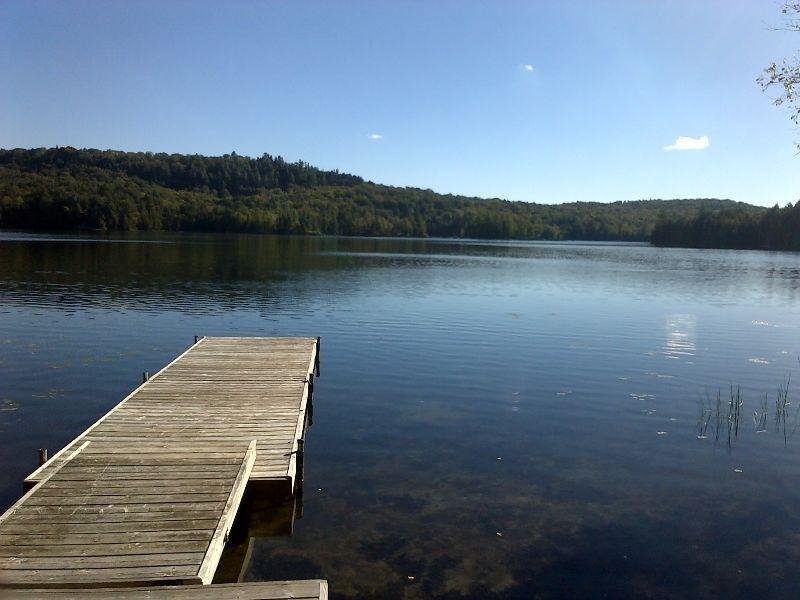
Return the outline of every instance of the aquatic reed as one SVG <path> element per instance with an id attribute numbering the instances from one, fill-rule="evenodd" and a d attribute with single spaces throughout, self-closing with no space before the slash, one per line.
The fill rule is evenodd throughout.
<path id="1" fill-rule="evenodd" d="M 785 382 L 778 388 L 776 400 L 776 406 L 775 423 L 777 432 L 782 432 L 785 444 L 789 443 L 788 442 L 786 423 L 787 408 L 790 404 L 789 399 L 789 388 L 791 376 L 788 376 Z"/>
<path id="2" fill-rule="evenodd" d="M 721 436 L 726 436 L 728 447 L 737 441 L 740 428 L 743 424 L 744 397 L 740 385 L 731 385 L 727 402 L 722 401 L 721 391 L 718 387 L 715 401 L 713 405 L 708 391 L 699 403 L 697 422 L 697 439 L 707 439 L 713 413 L 714 441 L 719 442 Z M 778 388 L 774 404 L 774 421 L 776 433 L 782 433 L 785 445 L 800 427 L 800 406 L 790 415 L 792 403 L 789 398 L 791 379 L 791 373 Z M 758 408 L 751 413 L 756 434 L 768 431 L 770 402 L 768 392 L 760 398 Z"/>
<path id="3" fill-rule="evenodd" d="M 766 392 L 761 400 L 760 411 L 754 411 L 753 416 L 754 423 L 757 433 L 761 433 L 767 431 L 768 407 L 768 395 Z"/>
<path id="4" fill-rule="evenodd" d="M 741 393 L 741 389 L 739 385 L 734 389 L 733 385 L 730 386 L 730 398 L 727 409 L 727 423 L 728 429 L 727 442 L 729 446 L 738 439 L 738 434 L 741 417 L 741 410 L 744 402 Z"/>
<path id="5" fill-rule="evenodd" d="M 706 392 L 705 398 L 701 398 L 699 406 L 698 423 L 698 439 L 705 439 L 707 436 L 707 431 L 711 417 L 712 411 L 710 405 L 711 404 L 708 392 Z"/>

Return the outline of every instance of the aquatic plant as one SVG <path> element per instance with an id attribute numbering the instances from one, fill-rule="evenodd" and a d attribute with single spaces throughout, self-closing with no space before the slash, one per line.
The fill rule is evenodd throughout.
<path id="1" fill-rule="evenodd" d="M 714 416 L 714 439 L 717 443 L 722 435 L 726 435 L 727 443 L 730 446 L 737 441 L 740 427 L 742 426 L 744 399 L 740 385 L 731 384 L 728 401 L 723 404 L 721 397 L 721 389 L 717 390 L 716 400 L 713 407 L 708 393 L 700 400 L 697 421 L 697 439 L 707 439 L 712 412 Z M 789 408 L 793 405 L 789 398 L 791 374 L 778 387 L 774 405 L 774 415 L 773 419 L 776 433 L 782 434 L 786 445 L 800 427 L 800 405 L 792 412 Z M 752 412 L 752 416 L 755 432 L 762 433 L 768 430 L 770 402 L 768 393 L 764 393 L 760 399 L 758 408 Z"/>
<path id="2" fill-rule="evenodd" d="M 753 416 L 754 423 L 757 433 L 765 432 L 767 430 L 768 408 L 768 394 L 766 392 L 761 401 L 760 411 L 754 411 Z"/>
<path id="3" fill-rule="evenodd" d="M 707 436 L 707 431 L 711 417 L 710 398 L 707 391 L 704 399 L 702 397 L 699 406 L 699 411 L 697 424 L 698 430 L 698 439 L 705 439 Z"/>
<path id="4" fill-rule="evenodd" d="M 777 432 L 782 432 L 785 444 L 789 443 L 788 442 L 786 423 L 787 408 L 790 404 L 789 399 L 789 388 L 791 376 L 789 375 L 783 384 L 779 386 L 776 399 L 776 406 L 775 423 Z"/>
<path id="5" fill-rule="evenodd" d="M 727 442 L 729 446 L 738 438 L 738 434 L 741 417 L 741 410 L 744 402 L 741 393 L 741 388 L 737 385 L 734 391 L 734 385 L 730 386 L 730 398 L 727 409 L 727 423 L 728 429 Z"/>

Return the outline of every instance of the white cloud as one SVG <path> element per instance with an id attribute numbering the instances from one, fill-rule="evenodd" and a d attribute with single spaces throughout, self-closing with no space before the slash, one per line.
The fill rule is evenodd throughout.
<path id="1" fill-rule="evenodd" d="M 522 65 L 522 67 L 525 71 L 529 72 L 533 72 L 534 70 L 534 69 L 533 65 L 529 64 L 526 64 Z"/>
<path id="2" fill-rule="evenodd" d="M 373 140 L 379 140 L 383 138 L 384 137 L 380 134 L 376 133 L 373 133 L 369 135 L 369 138 Z"/>
<path id="3" fill-rule="evenodd" d="M 664 150 L 670 151 L 673 150 L 702 150 L 708 148 L 710 145 L 709 137 L 704 135 L 698 138 L 688 137 L 690 136 L 679 136 L 673 144 L 664 147 Z"/>

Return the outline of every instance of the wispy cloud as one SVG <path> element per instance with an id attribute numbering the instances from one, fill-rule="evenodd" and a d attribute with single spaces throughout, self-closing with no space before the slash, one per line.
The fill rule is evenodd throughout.
<path id="1" fill-rule="evenodd" d="M 381 134 L 377 133 L 373 133 L 368 136 L 371 140 L 380 140 L 384 137 Z"/>
<path id="2" fill-rule="evenodd" d="M 523 64 L 522 66 L 523 70 L 529 72 L 533 72 L 534 70 L 534 66 L 531 64 Z"/>
<path id="3" fill-rule="evenodd" d="M 710 145 L 709 137 L 704 135 L 698 138 L 695 138 L 687 136 L 679 136 L 674 143 L 664 147 L 664 150 L 670 151 L 675 150 L 702 150 L 708 148 Z"/>

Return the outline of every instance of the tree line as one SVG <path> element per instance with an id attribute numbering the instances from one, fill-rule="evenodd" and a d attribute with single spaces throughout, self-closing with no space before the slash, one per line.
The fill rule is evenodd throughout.
<path id="1" fill-rule="evenodd" d="M 0 166 L 17 167 L 20 171 L 47 174 L 67 174 L 77 177 L 91 177 L 102 171 L 133 177 L 170 189 L 212 192 L 220 196 L 253 194 L 262 189 L 280 188 L 285 190 L 294 185 L 306 187 L 332 185 L 352 185 L 364 181 L 359 177 L 334 171 L 322 171 L 304 162 L 288 163 L 280 156 L 273 157 L 266 153 L 255 159 L 232 154 L 216 157 L 175 154 L 86 149 L 80 150 L 70 147 L 0 150 Z"/>
<path id="2" fill-rule="evenodd" d="M 753 207 L 749 210 L 701 210 L 693 214 L 683 215 L 662 216 L 654 227 L 651 238 L 653 244 L 661 246 L 674 246 L 687 247 L 800 251 L 800 203 L 781 208 L 777 205 L 769 209 L 762 209 Z"/>
<path id="3" fill-rule="evenodd" d="M 219 157 L 54 148 L 0 150 L 0 227 L 25 229 L 125 231 L 140 230 L 200 231 L 368 236 L 461 237 L 492 239 L 518 239 L 628 241 L 649 241 L 657 224 L 663 229 L 671 222 L 674 228 L 708 212 L 742 214 L 758 209 L 745 204 L 715 199 L 651 200 L 605 203 L 540 204 L 439 194 L 429 190 L 379 185 L 350 174 L 317 169 L 303 162 L 290 163 L 267 154 L 255 159 L 232 154 Z"/>

